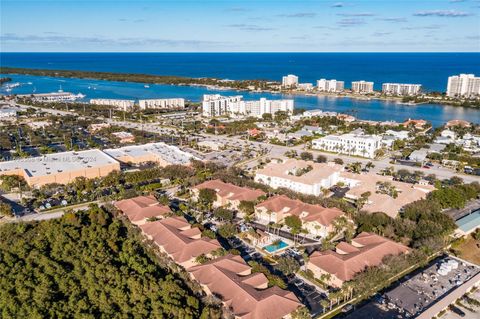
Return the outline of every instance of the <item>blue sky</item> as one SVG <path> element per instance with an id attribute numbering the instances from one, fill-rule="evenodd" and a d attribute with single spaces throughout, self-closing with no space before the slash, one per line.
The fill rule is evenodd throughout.
<path id="1" fill-rule="evenodd" d="M 1 51 L 68 51 L 107 52 L 112 51 L 135 52 L 241 52 L 245 51 L 320 52 L 395 52 L 480 51 L 480 0 L 437 0 L 433 1 L 405 0 L 307 1 L 258 0 L 188 1 L 121 1 L 41 1 L 1 0 Z"/>

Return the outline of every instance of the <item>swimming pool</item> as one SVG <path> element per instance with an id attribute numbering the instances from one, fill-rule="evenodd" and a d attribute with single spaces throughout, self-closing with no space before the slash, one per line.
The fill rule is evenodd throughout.
<path id="1" fill-rule="evenodd" d="M 272 253 L 285 248 L 289 246 L 288 244 L 283 241 L 281 241 L 277 243 L 279 244 L 271 244 L 263 247 L 267 252 Z"/>

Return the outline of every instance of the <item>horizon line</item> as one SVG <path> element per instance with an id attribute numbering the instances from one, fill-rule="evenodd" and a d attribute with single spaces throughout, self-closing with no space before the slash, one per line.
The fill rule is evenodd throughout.
<path id="1" fill-rule="evenodd" d="M 368 53 L 373 53 L 392 54 L 396 53 L 409 54 L 418 54 L 441 53 L 475 53 L 479 55 L 480 51 L 0 51 L 0 54 L 9 53 L 63 53 L 67 54 L 72 53 L 92 53 L 96 54 L 113 53 L 118 53 L 125 54 L 123 53 L 133 54 L 137 53 L 166 54 L 215 54 L 249 54 L 253 53 L 258 54 L 293 54 L 291 53 L 300 54 L 328 54 L 332 53 L 341 54 L 348 54 L 353 53 L 357 54 Z"/>

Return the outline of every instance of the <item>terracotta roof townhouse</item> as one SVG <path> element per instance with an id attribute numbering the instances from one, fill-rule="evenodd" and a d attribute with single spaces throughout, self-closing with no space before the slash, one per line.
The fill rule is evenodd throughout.
<path id="1" fill-rule="evenodd" d="M 217 195 L 217 199 L 214 204 L 215 207 L 225 206 L 229 206 L 233 209 L 237 209 L 241 201 L 255 201 L 261 196 L 265 195 L 265 192 L 257 189 L 252 189 L 245 187 L 241 187 L 228 183 L 226 183 L 218 179 L 207 181 L 196 186 L 192 189 L 194 197 L 198 197 L 198 195 L 201 189 L 210 189 L 215 190 Z"/>
<path id="2" fill-rule="evenodd" d="M 161 251 L 165 253 L 177 263 L 187 269 L 192 266 L 196 265 L 195 258 L 201 255 L 211 256 L 211 253 L 221 247 L 217 240 L 202 237 L 200 229 L 196 228 L 192 228 L 190 224 L 182 217 L 175 216 L 156 221 L 143 224 L 140 227 L 145 236 L 151 240 L 159 247 Z"/>
<path id="3" fill-rule="evenodd" d="M 281 289 L 276 286 L 268 288 L 268 281 L 263 273 L 251 273 L 251 267 L 246 264 L 240 256 L 227 255 L 209 262 L 191 267 L 189 270 L 190 274 L 202 287 L 206 293 L 210 295 L 214 294 L 221 299 L 225 307 L 229 309 L 236 318 L 249 319 L 278 319 L 286 317 L 302 305 L 297 298 L 292 292 Z"/>
<path id="4" fill-rule="evenodd" d="M 115 206 L 134 224 L 139 225 L 143 224 L 150 218 L 162 218 L 171 213 L 170 208 L 161 204 L 156 200 L 154 196 L 140 196 L 136 197 L 115 202 Z"/>
<path id="5" fill-rule="evenodd" d="M 409 252 L 409 248 L 401 244 L 372 233 L 363 232 L 353 239 L 351 244 L 344 242 L 338 244 L 335 251 L 329 250 L 321 252 L 315 252 L 311 255 L 306 267 L 313 272 L 315 277 L 319 277 L 323 274 L 330 274 L 331 276 L 329 283 L 340 288 L 344 282 L 352 280 L 357 274 L 363 271 L 368 267 L 379 266 L 382 262 L 383 258 L 389 255 L 398 255 Z"/>
<path id="6" fill-rule="evenodd" d="M 268 199 L 265 201 L 260 203 L 255 206 L 255 214 L 258 221 L 262 223 L 267 223 L 271 222 L 278 223 L 282 222 L 287 216 L 295 215 L 301 219 L 303 224 L 303 228 L 307 229 L 311 235 L 324 237 L 333 230 L 333 221 L 337 218 L 344 215 L 342 211 L 336 208 L 326 208 L 320 205 L 314 205 L 305 203 L 299 200 L 290 199 L 290 198 L 284 195 L 278 195 Z"/>

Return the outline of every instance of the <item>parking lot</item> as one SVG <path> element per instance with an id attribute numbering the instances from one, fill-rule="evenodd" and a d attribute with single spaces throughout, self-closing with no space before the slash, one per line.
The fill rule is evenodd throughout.
<path id="1" fill-rule="evenodd" d="M 446 295 L 459 286 L 480 272 L 480 268 L 449 257 L 438 259 L 427 268 L 404 281 L 397 287 L 385 294 L 386 302 L 389 307 L 394 307 L 398 309 L 400 313 L 405 312 L 412 316 L 420 313 L 436 301 Z"/>
<path id="2" fill-rule="evenodd" d="M 470 264 L 449 256 L 444 256 L 436 259 L 427 266 L 411 275 L 406 276 L 391 289 L 381 295 L 377 295 L 366 304 L 360 307 L 351 314 L 345 317 L 351 319 L 375 319 L 411 318 L 417 316 L 440 300 L 444 298 L 461 285 L 480 273 L 480 267 Z M 452 311 L 449 311 L 451 317 L 446 318 L 461 318 Z M 477 313 L 475 318 L 479 318 Z"/>

